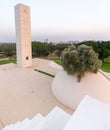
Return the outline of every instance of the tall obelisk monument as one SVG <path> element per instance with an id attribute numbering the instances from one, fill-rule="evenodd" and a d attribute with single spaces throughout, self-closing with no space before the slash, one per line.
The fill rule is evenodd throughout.
<path id="1" fill-rule="evenodd" d="M 15 20 L 16 36 L 16 42 L 17 58 L 17 63 L 19 67 L 27 67 L 32 66 L 32 55 L 31 40 L 31 32 L 30 17 L 30 8 L 28 6 L 21 4 L 17 4 L 15 7 Z"/>

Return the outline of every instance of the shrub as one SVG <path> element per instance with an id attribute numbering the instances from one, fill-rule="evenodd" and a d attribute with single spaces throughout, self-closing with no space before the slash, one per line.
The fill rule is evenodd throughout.
<path id="1" fill-rule="evenodd" d="M 71 46 L 64 50 L 61 55 L 60 60 L 61 60 L 61 64 L 63 67 L 66 72 L 67 70 L 67 73 L 71 75 L 76 74 L 78 79 L 78 81 L 80 81 L 82 77 L 83 77 L 86 72 L 97 73 L 98 70 L 102 63 L 98 58 L 98 54 L 96 53 L 95 52 L 92 48 L 93 47 L 90 47 L 85 45 L 81 45 L 77 47 L 73 46 Z"/>

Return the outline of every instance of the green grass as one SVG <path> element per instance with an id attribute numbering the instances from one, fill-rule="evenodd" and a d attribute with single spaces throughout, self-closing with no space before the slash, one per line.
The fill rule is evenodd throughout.
<path id="1" fill-rule="evenodd" d="M 110 62 L 104 62 L 101 67 L 102 70 L 106 72 L 110 72 Z"/>
<path id="2" fill-rule="evenodd" d="M 104 62 L 101 67 L 101 71 L 102 70 L 105 72 L 110 72 L 110 62 Z M 60 65 L 61 65 L 60 60 L 61 59 L 54 59 L 54 62 Z"/>
<path id="3" fill-rule="evenodd" d="M 15 63 L 16 65 L 16 60 L 1 60 L 0 63 L 0 65 L 12 63 Z"/>
<path id="4" fill-rule="evenodd" d="M 0 59 L 4 58 L 8 58 L 4 55 L 0 55 Z"/>
<path id="5" fill-rule="evenodd" d="M 41 73 L 42 73 L 49 76 L 54 78 L 56 76 L 49 73 L 36 69 L 34 70 Z"/>
<path id="6" fill-rule="evenodd" d="M 61 59 L 55 59 L 54 62 L 60 65 L 61 65 L 60 60 Z"/>
<path id="7" fill-rule="evenodd" d="M 104 62 L 101 67 L 101 71 L 102 70 L 105 72 L 110 72 L 110 62 Z M 61 65 L 60 60 L 61 59 L 54 59 L 54 62 L 60 65 Z"/>
<path id="8" fill-rule="evenodd" d="M 104 59 L 105 62 L 110 62 L 110 55 L 109 57 Z"/>

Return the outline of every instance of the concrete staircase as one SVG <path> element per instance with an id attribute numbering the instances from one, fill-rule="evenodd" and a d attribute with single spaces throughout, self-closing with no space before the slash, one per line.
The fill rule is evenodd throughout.
<path id="1" fill-rule="evenodd" d="M 18 121 L 17 123 L 9 125 L 2 129 L 3 130 L 110 130 L 110 105 L 108 104 L 106 104 L 100 101 L 88 96 L 85 96 L 82 101 L 81 101 L 79 105 L 72 116 L 71 116 L 64 111 L 58 107 L 56 107 L 44 117 L 41 114 L 37 114 L 34 118 L 30 119 L 27 118 L 21 122 Z"/>
<path id="2" fill-rule="evenodd" d="M 66 125 L 69 120 L 70 120 L 71 116 L 64 111 L 58 107 L 55 107 L 51 112 L 50 111 L 46 117 L 44 117 L 40 114 L 38 114 L 34 117 L 31 119 L 27 118 L 25 119 L 21 122 L 19 122 L 19 121 L 14 124 L 9 125 L 3 128 L 2 130 L 63 130 L 63 129 Z"/>

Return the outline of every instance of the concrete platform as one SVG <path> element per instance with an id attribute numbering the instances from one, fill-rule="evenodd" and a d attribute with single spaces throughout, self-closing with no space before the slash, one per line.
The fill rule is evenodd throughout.
<path id="1" fill-rule="evenodd" d="M 73 112 L 73 111 L 69 109 L 56 100 L 53 96 L 51 90 L 51 86 L 53 79 L 53 78 L 46 75 L 40 73 L 36 71 L 33 70 L 35 69 L 39 69 L 47 72 L 52 74 L 56 74 L 59 70 L 55 68 L 50 67 L 49 65 L 50 61 L 36 58 L 37 59 L 33 59 L 33 66 L 29 68 L 25 68 L 25 69 L 17 67 L 17 65 L 15 64 L 9 64 L 0 66 L 0 121 L 1 119 L 3 125 L 5 126 L 12 123 L 16 123 L 17 121 L 21 121 L 25 119 L 27 117 L 31 118 L 35 116 L 37 113 L 41 113 L 44 116 L 48 114 L 55 106 L 59 106 L 60 107 L 64 110 L 70 114 L 74 113 Z"/>

